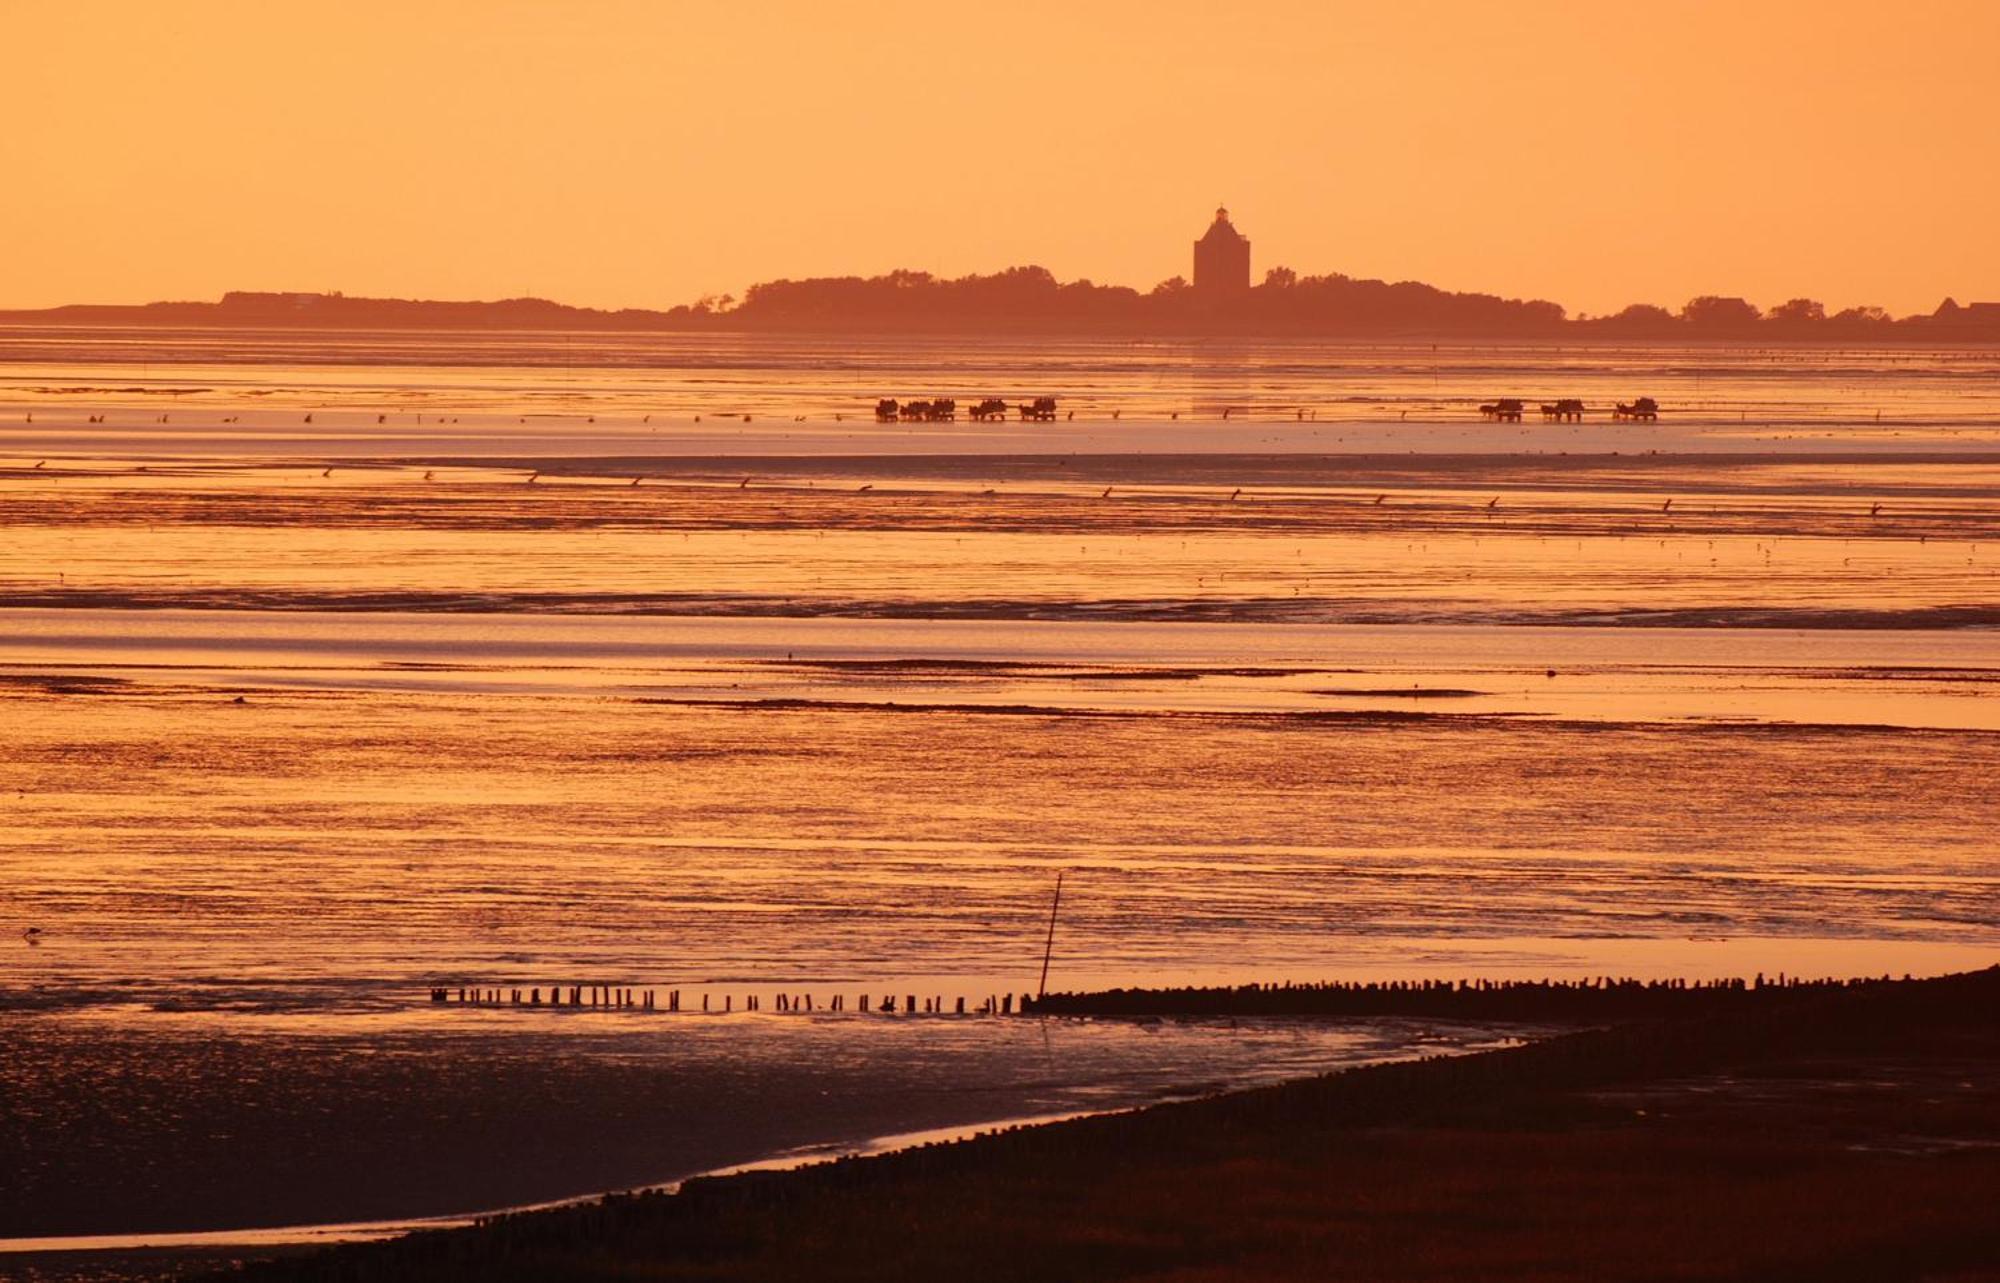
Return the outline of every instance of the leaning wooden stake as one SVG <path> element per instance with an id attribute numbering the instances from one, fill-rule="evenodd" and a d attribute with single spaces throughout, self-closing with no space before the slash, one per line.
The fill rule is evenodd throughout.
<path id="1" fill-rule="evenodd" d="M 1045 945 L 1045 951 L 1037 993 L 1038 1003 L 1045 994 L 1047 977 L 1049 968 L 1063 879 L 1063 872 L 1059 870 L 1051 908 L 1051 913 Z"/>

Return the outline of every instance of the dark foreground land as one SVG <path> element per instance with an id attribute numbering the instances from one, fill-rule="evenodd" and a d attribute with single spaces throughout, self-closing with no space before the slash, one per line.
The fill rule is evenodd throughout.
<path id="1" fill-rule="evenodd" d="M 2000 968 L 1958 977 L 1799 991 L 1782 1000 L 1624 1023 L 1484 1055 L 1375 1067 L 1258 1091 L 784 1173 L 699 1180 L 677 1195 L 640 1195 L 250 1267 L 255 1280 L 716 1280 L 1829 1279 L 2000 1280 Z"/>

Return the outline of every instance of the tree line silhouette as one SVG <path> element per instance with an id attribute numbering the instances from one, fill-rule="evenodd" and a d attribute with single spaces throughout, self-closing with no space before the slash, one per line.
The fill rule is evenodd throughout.
<path id="1" fill-rule="evenodd" d="M 1145 291 L 1081 279 L 1064 282 L 1039 265 L 951 278 L 905 269 L 881 275 L 779 279 L 664 310 L 579 308 L 533 297 L 481 302 L 363 298 L 334 293 L 230 292 L 218 302 L 164 302 L 135 306 L 77 305 L 34 311 L 0 312 L 0 322 L 21 324 L 228 325 L 315 328 L 456 328 L 643 331 L 714 330 L 797 332 L 1002 332 L 1152 336 L 1244 335 L 1349 338 L 1467 338 L 1937 342 L 2000 341 L 2000 304 L 1945 301 L 1932 313 L 1895 318 L 1879 306 L 1857 306 L 1831 312 L 1820 301 L 1797 297 L 1765 310 L 1742 298 L 1703 294 L 1675 310 L 1645 302 L 1598 316 L 1576 315 L 1552 301 L 1443 290 L 1417 281 L 1390 282 L 1335 274 L 1303 276 L 1286 267 L 1271 268 L 1260 284 L 1236 293 L 1204 292 L 1177 275 Z"/>

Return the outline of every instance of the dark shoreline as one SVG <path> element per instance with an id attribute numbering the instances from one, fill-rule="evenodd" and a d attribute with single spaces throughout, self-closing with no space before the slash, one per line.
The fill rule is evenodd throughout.
<path id="1" fill-rule="evenodd" d="M 1237 986 L 1124 989 L 1022 997 L 1022 1014 L 1115 1017 L 1397 1017 L 1478 1021 L 1579 1024 L 1681 1017 L 1709 1017 L 1790 1007 L 1803 999 L 1880 989 L 1898 983 L 1892 978 L 1806 979 L 1758 974 L 1754 979 L 1731 978 L 1703 981 L 1614 979 L 1601 977 L 1572 980 L 1447 980 L 1249 984 Z"/>
<path id="2" fill-rule="evenodd" d="M 677 1195 L 642 1194 L 277 1261 L 224 1277 L 278 1280 L 941 1278 L 1045 1279 L 1198 1278 L 1953 1278 L 2000 1278 L 2000 1008 L 2000 968 L 1934 979 L 1769 990 L 1772 999 L 1668 1019 L 1639 1019 L 1495 1052 L 1371 1067 L 1262 1089 L 805 1169 L 697 1180 Z"/>

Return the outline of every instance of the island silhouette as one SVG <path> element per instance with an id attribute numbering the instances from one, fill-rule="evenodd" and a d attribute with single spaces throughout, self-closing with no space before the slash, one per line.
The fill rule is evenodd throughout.
<path id="1" fill-rule="evenodd" d="M 475 329 L 645 332 L 710 330 L 824 333 L 992 333 L 1166 337 L 1225 335 L 1351 339 L 1446 338 L 1688 341 L 1721 340 L 1959 343 L 2000 342 L 2000 303 L 1959 304 L 1948 298 L 1932 313 L 1893 317 L 1879 307 L 1851 307 L 1834 313 L 1813 299 L 1794 299 L 1766 310 L 1740 298 L 1701 295 L 1676 310 L 1638 303 L 1613 314 L 1571 317 L 1559 303 L 1444 290 L 1427 284 L 1298 274 L 1276 267 L 1247 291 L 1206 294 L 1177 276 L 1146 291 L 1082 280 L 1063 282 L 1040 266 L 952 278 L 903 269 L 883 275 L 774 280 L 749 287 L 740 301 L 724 295 L 666 309 L 594 309 L 529 297 L 474 302 L 360 297 L 338 293 L 228 292 L 218 301 L 165 301 L 134 305 L 74 304 L 42 309 L 0 311 L 0 324 L 43 326 L 231 327 L 325 329 Z"/>
<path id="2" fill-rule="evenodd" d="M 1207 232 L 1192 245 L 1192 280 L 1176 274 L 1145 291 L 1083 279 L 1065 281 L 1034 265 L 950 278 L 902 268 L 882 275 L 779 279 L 751 285 L 741 296 L 711 296 L 667 309 L 596 310 L 529 296 L 481 302 L 352 297 L 338 292 L 229 292 L 218 301 L 166 301 L 135 305 L 69 305 L 37 310 L 0 311 L 0 324 L 48 326 L 135 326 L 358 329 L 465 329 L 627 331 L 715 330 L 826 333 L 998 333 L 1135 337 L 1259 336 L 1352 339 L 1470 338 L 1485 339 L 1733 340 L 1960 343 L 2000 341 L 2000 303 L 1945 300 L 1933 312 L 1896 318 L 1878 306 L 1855 306 L 1832 312 L 1818 300 L 1797 297 L 1765 310 L 1743 298 L 1703 294 L 1674 310 L 1643 302 L 1603 316 L 1575 315 L 1556 302 L 1445 290 L 1422 282 L 1301 274 L 1284 265 L 1270 268 L 1252 284 L 1250 242 L 1219 207 Z"/>

